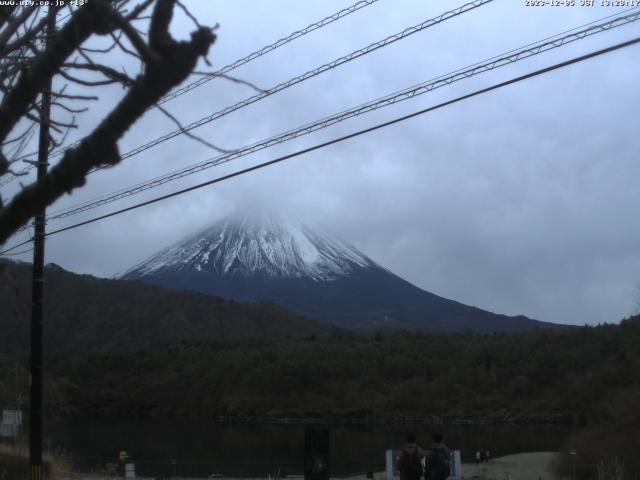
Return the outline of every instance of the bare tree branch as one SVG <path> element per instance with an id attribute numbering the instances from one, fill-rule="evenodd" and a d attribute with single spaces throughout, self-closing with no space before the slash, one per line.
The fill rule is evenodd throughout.
<path id="1" fill-rule="evenodd" d="M 13 18 L 9 18 L 7 22 L 7 27 L 0 34 L 0 49 L 4 49 L 5 45 L 18 30 L 34 12 L 38 7 L 36 1 L 33 4 L 23 9 L 21 13 L 17 17 Z"/>
<path id="2" fill-rule="evenodd" d="M 71 63 L 65 63 L 64 66 L 71 68 L 82 69 L 96 71 L 101 73 L 107 77 L 115 80 L 127 86 L 132 84 L 133 80 L 126 73 L 120 72 L 110 67 L 101 64 L 97 64 L 85 53 L 79 50 L 80 55 L 86 60 L 87 64 Z"/>
<path id="3" fill-rule="evenodd" d="M 67 112 L 76 114 L 83 113 L 87 111 L 88 111 L 88 107 L 86 107 L 79 109 L 74 109 L 68 106 L 56 101 L 51 101 L 51 105 L 62 109 L 66 111 Z"/>
<path id="4" fill-rule="evenodd" d="M 202 28 L 202 27 L 195 16 L 191 14 L 191 12 L 184 6 L 180 0 L 176 0 L 177 4 L 180 8 L 187 16 L 190 20 L 191 19 L 197 28 Z"/>
<path id="5" fill-rule="evenodd" d="M 82 6 L 60 32 L 53 36 L 52 40 L 43 53 L 36 58 L 28 69 L 23 72 L 14 88 L 4 97 L 0 106 L 0 142 L 4 140 L 26 110 L 46 84 L 47 80 L 59 71 L 63 61 L 97 29 L 105 14 L 109 11 L 105 4 L 105 0 L 94 0 Z"/>
<path id="6" fill-rule="evenodd" d="M 120 35 L 116 35 L 112 32 L 110 35 L 114 41 L 115 44 L 124 52 L 142 61 L 143 60 L 142 56 L 135 52 L 129 49 L 122 43 L 120 39 L 121 37 Z"/>
<path id="7" fill-rule="evenodd" d="M 175 86 L 184 81 L 194 69 L 200 57 L 204 57 L 215 40 L 215 36 L 210 28 L 199 28 L 191 34 L 191 40 L 178 42 L 171 37 L 168 30 L 176 0 L 156 0 L 149 28 L 149 48 L 154 52 L 153 59 L 145 62 L 144 72 L 135 79 L 123 98 L 92 133 L 85 137 L 77 147 L 67 150 L 60 161 L 44 176 L 35 183 L 24 188 L 0 212 L 0 244 L 38 212 L 43 205 L 49 205 L 64 194 L 84 185 L 87 175 L 92 169 L 117 164 L 121 160 L 117 145 L 118 140 L 144 113 Z M 4 98 L 0 108 L 0 141 L 4 139 L 33 102 L 37 93 L 43 87 L 40 77 L 50 75 L 59 70 L 66 58 L 94 32 L 106 27 L 100 23 L 100 13 L 105 13 L 103 0 L 94 0 L 79 9 L 61 32 L 57 34 L 40 57 L 36 59 L 12 91 Z"/>
<path id="8" fill-rule="evenodd" d="M 149 62 L 154 62 L 159 60 L 157 55 L 145 42 L 140 36 L 134 27 L 123 17 L 117 11 L 112 9 L 112 15 L 117 26 L 122 30 L 144 61 Z"/>
<path id="9" fill-rule="evenodd" d="M 68 71 L 61 70 L 60 73 L 61 76 L 66 79 L 77 84 L 90 87 L 109 85 L 114 83 L 118 83 L 119 81 L 111 78 L 106 80 L 87 80 L 81 79 L 67 72 Z"/>
<path id="10" fill-rule="evenodd" d="M 223 149 L 199 137 L 186 130 L 179 120 L 173 115 L 164 108 L 157 104 L 155 106 L 166 116 L 170 119 L 176 124 L 183 134 L 192 139 L 210 148 L 219 153 L 223 153 L 227 154 L 231 152 L 230 150 Z"/>
<path id="11" fill-rule="evenodd" d="M 98 101 L 99 97 L 95 96 L 83 95 L 70 94 L 58 93 L 54 95 L 57 97 L 72 100 L 93 101 Z"/>
<path id="12" fill-rule="evenodd" d="M 48 21 L 48 15 L 55 15 L 55 10 L 53 10 L 41 19 L 37 26 L 27 30 L 23 36 L 17 39 L 13 42 L 6 45 L 0 40 L 0 45 L 3 45 L 0 48 L 0 54 L 5 55 L 18 49 L 24 46 L 28 43 L 34 40 L 44 29 Z"/>
<path id="13" fill-rule="evenodd" d="M 259 93 L 263 93 L 267 91 L 266 89 L 263 89 L 250 82 L 246 80 L 242 79 L 226 74 L 221 74 L 217 73 L 213 74 L 209 72 L 204 72 L 196 71 L 192 73 L 195 74 L 204 76 L 217 77 L 225 79 L 235 83 L 242 84 L 251 88 Z"/>
<path id="14" fill-rule="evenodd" d="M 137 19 L 140 19 L 139 15 L 145 11 L 155 0 L 145 0 L 145 1 L 138 5 L 133 9 L 131 13 L 127 14 L 128 15 L 124 18 L 130 22 Z"/>
<path id="15" fill-rule="evenodd" d="M 78 52 L 91 53 L 101 53 L 103 54 L 111 52 L 117 45 L 117 43 L 113 41 L 110 46 L 104 49 L 93 48 L 85 47 L 80 47 L 78 48 Z"/>
<path id="16" fill-rule="evenodd" d="M 7 5 L 0 5 L 0 28 L 2 28 L 6 22 L 8 22 L 10 19 L 16 6 L 17 6 L 17 2 Z"/>

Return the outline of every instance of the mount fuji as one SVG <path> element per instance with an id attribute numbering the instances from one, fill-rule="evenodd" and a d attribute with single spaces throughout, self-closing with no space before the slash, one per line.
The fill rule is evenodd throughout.
<path id="1" fill-rule="evenodd" d="M 136 280 L 177 290 L 191 290 L 246 302 L 272 301 L 306 316 L 346 328 L 397 328 L 410 330 L 500 332 L 525 330 L 540 327 L 554 327 L 558 325 L 533 320 L 523 316 L 512 317 L 496 314 L 441 297 L 423 290 L 395 275 L 352 246 L 321 228 L 282 215 L 252 214 L 225 218 L 199 233 L 153 255 L 120 276 L 122 280 Z"/>

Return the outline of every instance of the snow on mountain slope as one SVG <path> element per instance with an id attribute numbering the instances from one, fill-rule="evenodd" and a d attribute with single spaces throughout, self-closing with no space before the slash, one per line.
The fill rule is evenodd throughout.
<path id="1" fill-rule="evenodd" d="M 124 273 L 121 278 L 141 278 L 167 270 L 189 270 L 214 273 L 219 276 L 246 277 L 264 276 L 276 278 L 307 278 L 316 281 L 330 281 L 349 275 L 354 269 L 376 265 L 373 261 L 348 244 L 318 227 L 312 228 L 296 219 L 272 214 L 254 214 L 228 217 L 203 231 L 156 254 Z"/>
<path id="2" fill-rule="evenodd" d="M 413 330 L 460 331 L 467 329 L 484 332 L 524 330 L 546 325 L 528 318 L 499 315 L 444 298 L 419 288 L 380 266 L 353 247 L 322 229 L 282 215 L 244 214 L 224 219 L 193 236 L 157 253 L 120 276 L 124 280 L 136 280 L 176 290 L 190 290 L 245 302 L 272 301 L 307 317 L 347 328 L 397 328 Z"/>

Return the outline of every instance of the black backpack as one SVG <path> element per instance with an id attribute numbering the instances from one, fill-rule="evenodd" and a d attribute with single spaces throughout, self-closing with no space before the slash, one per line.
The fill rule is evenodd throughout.
<path id="1" fill-rule="evenodd" d="M 406 478 L 414 480 L 415 479 L 419 479 L 423 474 L 423 469 L 421 460 L 418 456 L 417 448 L 413 453 L 408 453 L 405 451 L 402 452 L 402 457 L 400 463 L 400 469 Z"/>
<path id="2" fill-rule="evenodd" d="M 427 478 L 430 480 L 445 480 L 450 474 L 450 460 L 447 451 L 444 449 L 436 448 L 438 449 L 431 449 L 427 458 Z"/>

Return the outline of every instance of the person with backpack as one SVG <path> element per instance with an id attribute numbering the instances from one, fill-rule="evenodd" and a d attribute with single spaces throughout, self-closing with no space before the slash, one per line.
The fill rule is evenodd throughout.
<path id="1" fill-rule="evenodd" d="M 417 443 L 415 434 L 411 433 L 407 433 L 407 441 L 402 448 L 400 455 L 397 460 L 396 468 L 400 473 L 400 480 L 419 480 L 423 473 L 423 466 L 422 462 L 424 457 L 424 452 Z"/>
<path id="2" fill-rule="evenodd" d="M 451 469 L 450 450 L 443 442 L 442 434 L 435 433 L 433 437 L 434 442 L 429 450 L 427 451 L 425 459 L 425 480 L 445 480 L 450 475 Z"/>

